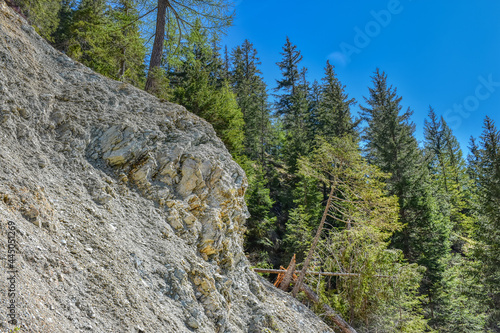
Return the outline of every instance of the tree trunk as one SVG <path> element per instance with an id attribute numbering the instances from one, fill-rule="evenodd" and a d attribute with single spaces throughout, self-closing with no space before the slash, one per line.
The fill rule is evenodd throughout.
<path id="1" fill-rule="evenodd" d="M 298 279 L 292 291 L 293 298 L 294 296 L 295 298 L 300 289 L 304 279 L 307 270 L 313 255 L 321 234 L 331 203 L 332 198 L 334 191 L 335 186 L 332 184 L 331 190 L 328 199 L 327 204 L 325 208 L 323 216 L 312 244 L 305 261 Z"/>
<path id="2" fill-rule="evenodd" d="M 295 257 L 296 259 L 295 253 L 293 257 L 291 260 L 284 277 L 279 287 L 282 291 L 287 291 L 292 281 L 295 270 L 296 264 Z"/>
<path id="3" fill-rule="evenodd" d="M 154 91 L 156 84 L 155 79 L 153 73 L 155 68 L 160 67 L 163 53 L 166 18 L 166 11 L 169 4 L 168 0 L 158 0 L 157 16 L 156 23 L 155 39 L 154 40 L 153 46 L 148 73 L 145 89 L 148 92 Z"/>

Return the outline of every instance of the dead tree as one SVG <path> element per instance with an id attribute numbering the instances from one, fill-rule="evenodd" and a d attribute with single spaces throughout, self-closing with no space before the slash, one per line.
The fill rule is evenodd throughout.
<path id="1" fill-rule="evenodd" d="M 334 187 L 332 184 L 326 207 L 325 208 L 323 216 L 312 244 L 305 261 L 298 279 L 292 291 L 293 297 L 296 297 L 303 283 L 304 278 L 310 263 L 314 254 L 315 249 L 319 241 L 320 236 L 329 211 L 334 191 Z"/>

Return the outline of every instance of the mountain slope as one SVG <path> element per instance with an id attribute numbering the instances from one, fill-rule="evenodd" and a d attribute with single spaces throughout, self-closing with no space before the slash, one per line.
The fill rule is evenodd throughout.
<path id="1" fill-rule="evenodd" d="M 252 272 L 242 249 L 242 236 L 247 211 L 243 197 L 247 184 L 244 172 L 232 159 L 210 125 L 179 106 L 161 101 L 129 85 L 107 79 L 53 49 L 22 19 L 0 0 L 0 259 L 0 332 L 19 326 L 23 332 L 329 332 L 324 323 L 296 300 L 279 291 Z M 16 252 L 14 257 L 8 255 L 9 243 Z M 9 323 L 12 319 L 18 320 L 16 325 Z"/>

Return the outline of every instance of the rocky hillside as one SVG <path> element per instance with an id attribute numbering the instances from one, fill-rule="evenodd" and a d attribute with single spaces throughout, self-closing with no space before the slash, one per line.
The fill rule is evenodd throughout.
<path id="1" fill-rule="evenodd" d="M 53 49 L 21 18 L 0 0 L 0 259 L 0 333 L 19 326 L 23 332 L 326 332 L 330 329 L 305 307 L 287 295 L 276 290 L 252 271 L 242 249 L 242 235 L 248 214 L 243 198 L 247 183 L 244 172 L 233 160 L 209 124 L 179 106 L 159 100 L 129 85 L 107 79 Z"/>

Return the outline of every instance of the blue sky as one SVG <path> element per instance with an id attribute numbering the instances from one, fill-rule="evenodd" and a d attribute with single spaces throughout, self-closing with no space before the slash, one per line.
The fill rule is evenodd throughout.
<path id="1" fill-rule="evenodd" d="M 309 69 L 309 81 L 321 79 L 326 60 L 335 65 L 337 74 L 349 95 L 357 100 L 358 104 L 365 105 L 363 96 L 367 96 L 372 74 L 377 67 L 386 72 L 389 83 L 397 88 L 404 108 L 410 107 L 415 112 L 412 119 L 416 125 L 416 136 L 419 141 L 423 141 L 423 124 L 431 104 L 438 116 L 444 116 L 466 153 L 470 136 L 480 137 L 484 117 L 488 115 L 500 125 L 500 1 L 494 0 L 469 1 L 391 0 L 363 0 L 355 1 L 325 0 L 306 1 L 288 0 L 238 0 L 236 7 L 236 16 L 234 24 L 222 41 L 230 50 L 247 39 L 255 45 L 262 63 L 261 69 L 270 89 L 275 88 L 275 80 L 281 76 L 276 63 L 281 60 L 280 52 L 287 36 L 299 48 L 304 58 L 301 64 Z M 354 106 L 354 114 L 360 107 Z"/>

